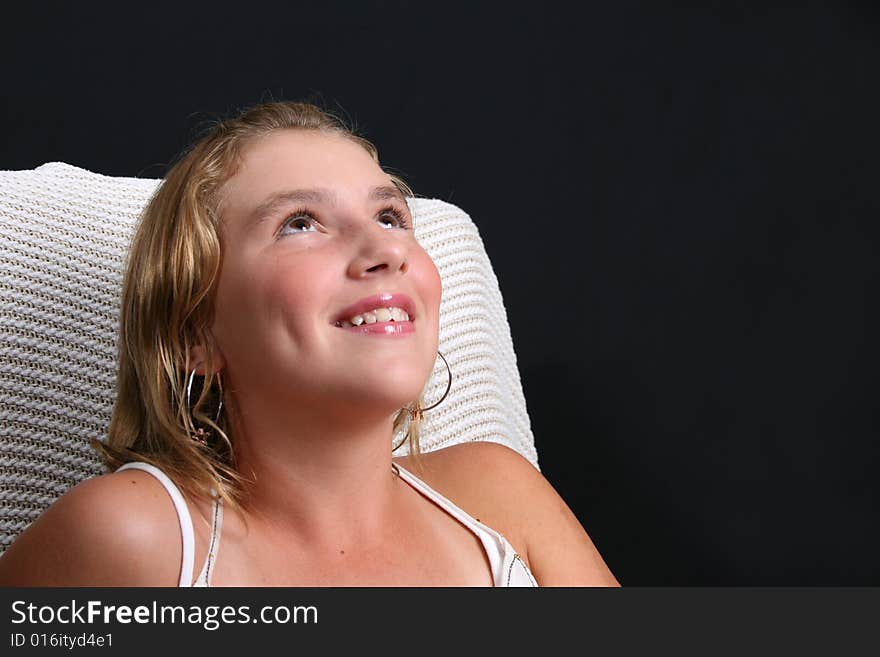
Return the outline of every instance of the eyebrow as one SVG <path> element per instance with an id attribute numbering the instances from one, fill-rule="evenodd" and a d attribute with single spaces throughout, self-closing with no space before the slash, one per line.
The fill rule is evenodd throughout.
<path id="1" fill-rule="evenodd" d="M 269 216 L 278 208 L 288 204 L 299 203 L 321 203 L 335 206 L 337 198 L 333 191 L 325 188 L 304 188 L 275 192 L 259 203 L 250 215 L 250 223 L 259 223 Z M 370 201 L 397 200 L 406 206 L 406 200 L 403 194 L 396 186 L 390 185 L 373 186 L 366 197 Z"/>

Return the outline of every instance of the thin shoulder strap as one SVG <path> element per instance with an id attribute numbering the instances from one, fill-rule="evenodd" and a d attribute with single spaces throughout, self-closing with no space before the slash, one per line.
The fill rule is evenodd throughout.
<path id="1" fill-rule="evenodd" d="M 483 545 L 490 562 L 495 586 L 539 586 L 525 563 L 505 537 L 498 531 L 482 523 L 410 472 L 395 463 L 391 466 L 396 469 L 401 478 L 425 496 L 432 500 L 475 533 Z"/>
<path id="2" fill-rule="evenodd" d="M 116 472 L 128 469 L 135 469 L 142 470 L 151 474 L 163 485 L 173 502 L 178 515 L 181 530 L 183 549 L 179 587 L 191 587 L 194 561 L 194 533 L 192 520 L 186 503 L 180 491 L 170 478 L 155 466 L 142 462 L 131 462 L 125 464 L 116 470 Z"/>
<path id="3" fill-rule="evenodd" d="M 213 569 L 219 547 L 220 537 L 222 532 L 223 514 L 223 508 L 222 501 L 214 490 L 214 498 L 212 508 L 212 519 L 211 536 L 207 555 L 201 571 L 195 582 L 194 586 L 199 587 L 210 587 Z"/>
<path id="4" fill-rule="evenodd" d="M 508 549 L 509 542 L 499 532 L 483 524 L 407 470 L 395 463 L 391 466 L 396 469 L 401 478 L 424 496 L 431 500 L 473 532 L 483 545 L 492 567 L 493 577 L 497 587 L 502 578 L 503 568 L 513 552 L 512 548 Z"/>
<path id="5" fill-rule="evenodd" d="M 425 496 L 433 501 L 463 524 L 470 528 L 478 534 L 482 531 L 487 531 L 493 535 L 497 535 L 496 531 L 478 521 L 472 516 L 466 512 L 440 493 L 429 486 L 423 481 L 407 470 L 395 463 L 391 465 L 407 483 Z"/>

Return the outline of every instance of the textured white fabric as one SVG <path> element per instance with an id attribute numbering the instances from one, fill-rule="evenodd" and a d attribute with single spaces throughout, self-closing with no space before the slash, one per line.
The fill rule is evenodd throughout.
<path id="1" fill-rule="evenodd" d="M 63 493 L 79 481 L 104 472 L 99 460 L 88 444 L 91 437 L 105 437 L 114 399 L 117 317 L 125 255 L 138 216 L 160 180 L 103 176 L 65 163 L 48 163 L 29 171 L 0 171 L 0 436 L 0 551 L 5 550 L 22 530 Z M 422 445 L 426 451 L 466 441 L 480 440 L 503 443 L 521 453 L 537 467 L 538 462 L 506 314 L 498 283 L 475 223 L 461 209 L 438 199 L 412 199 L 416 237 L 435 261 L 443 282 L 440 322 L 440 347 L 454 375 L 448 398 L 424 416 Z M 428 405 L 441 397 L 447 382 L 446 369 L 439 357 L 424 393 Z"/>

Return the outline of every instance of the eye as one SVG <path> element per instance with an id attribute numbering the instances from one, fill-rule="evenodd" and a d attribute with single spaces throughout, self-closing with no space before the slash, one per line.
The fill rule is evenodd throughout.
<path id="1" fill-rule="evenodd" d="M 315 232 L 308 230 L 300 230 L 300 226 L 312 226 L 316 219 L 306 211 L 297 211 L 290 215 L 284 222 L 279 232 L 279 236 L 308 232 Z"/>
<path id="2" fill-rule="evenodd" d="M 309 211 L 302 209 L 294 212 L 287 217 L 278 232 L 278 237 L 301 233 L 315 232 L 315 230 L 309 230 L 317 221 Z M 380 210 L 377 218 L 382 221 L 390 222 L 390 228 L 396 227 L 406 230 L 410 229 L 409 223 L 402 212 L 391 205 Z"/>
<path id="3" fill-rule="evenodd" d="M 404 229 L 409 229 L 409 223 L 402 213 L 392 206 L 389 206 L 380 211 L 379 219 L 388 220 L 396 223 L 397 227 Z"/>

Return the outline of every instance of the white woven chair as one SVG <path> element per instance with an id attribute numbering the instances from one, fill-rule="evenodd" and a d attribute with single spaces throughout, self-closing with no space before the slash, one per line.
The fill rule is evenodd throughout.
<path id="1" fill-rule="evenodd" d="M 14 541 L 18 534 L 56 499 L 79 481 L 103 473 L 102 465 L 88 442 L 93 437 L 105 437 L 114 399 L 117 317 L 124 258 L 138 215 L 157 186 L 159 180 L 110 177 L 58 162 L 23 171 L 0 171 L 0 407 L 0 554 Z M 440 200 L 416 199 L 411 201 L 417 238 L 434 260 L 444 281 L 440 321 L 440 347 L 454 375 L 449 397 L 424 417 L 423 444 L 426 451 L 473 439 L 506 444 L 539 466 L 505 310 L 496 277 L 475 224 L 460 208 Z M 443 394 L 448 378 L 440 358 L 424 391 L 428 405 Z"/>

